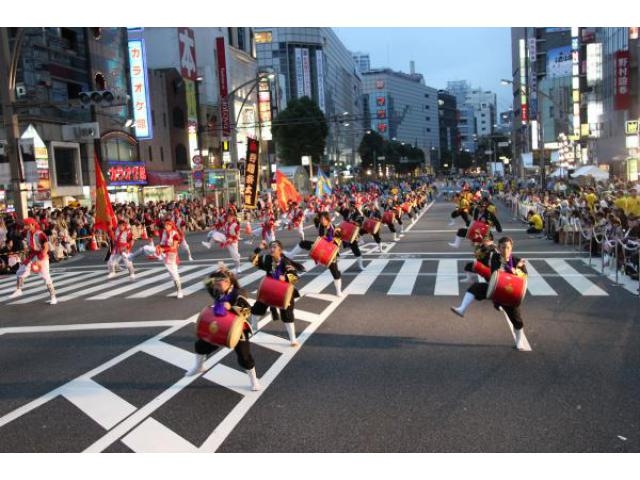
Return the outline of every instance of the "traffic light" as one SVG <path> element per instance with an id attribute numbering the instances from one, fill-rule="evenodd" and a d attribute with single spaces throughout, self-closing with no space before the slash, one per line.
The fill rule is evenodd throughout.
<path id="1" fill-rule="evenodd" d="M 109 104 L 113 103 L 116 98 L 112 91 L 108 90 L 101 90 L 97 91 L 92 91 L 80 92 L 79 95 L 80 102 L 85 105 L 92 103 L 100 105 L 101 104 Z"/>

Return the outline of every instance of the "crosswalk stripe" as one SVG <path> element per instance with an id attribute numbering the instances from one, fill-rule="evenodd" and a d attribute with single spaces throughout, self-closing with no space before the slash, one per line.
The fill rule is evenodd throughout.
<path id="1" fill-rule="evenodd" d="M 533 296 L 557 296 L 557 293 L 555 291 L 543 278 L 531 263 L 532 262 L 527 262 L 526 266 L 528 274 L 527 279 L 527 289 L 529 293 Z"/>
<path id="2" fill-rule="evenodd" d="M 128 447 L 136 453 L 157 453 L 164 452 L 187 453 L 194 453 L 198 451 L 197 447 L 192 444 L 176 433 L 151 417 L 149 417 L 120 440 Z"/>
<path id="3" fill-rule="evenodd" d="M 58 298 L 58 302 L 62 302 L 81 297 L 95 293 L 106 289 L 110 289 L 124 283 L 130 284 L 132 283 L 127 274 L 121 278 L 107 281 L 107 280 L 102 284 L 87 289 L 83 289 Z M 165 269 L 156 267 L 140 273 L 136 273 L 136 280 L 149 276 L 164 272 Z M 127 287 L 131 289 L 131 286 Z"/>
<path id="4" fill-rule="evenodd" d="M 437 272 L 434 295 L 439 296 L 458 296 L 459 292 L 457 260 L 445 259 L 447 260 L 439 260 Z"/>
<path id="5" fill-rule="evenodd" d="M 171 282 L 163 282 L 162 284 L 142 291 L 126 297 L 126 298 L 131 299 L 148 298 L 148 297 L 168 289 L 175 289 L 175 285 Z M 186 275 L 180 275 L 182 284 L 193 279 L 202 279 L 218 267 L 203 267 L 196 272 Z M 200 280 L 197 284 L 203 284 Z"/>
<path id="6" fill-rule="evenodd" d="M 558 259 L 549 259 L 545 261 L 559 274 L 576 290 L 583 296 L 608 296 L 608 294 L 599 287 L 578 272 L 564 260 Z"/>
<path id="7" fill-rule="evenodd" d="M 186 350 L 159 340 L 151 342 L 147 342 L 141 347 L 141 351 L 180 368 L 186 371 L 192 367 L 194 362 L 194 355 Z"/>
<path id="8" fill-rule="evenodd" d="M 58 282 L 54 282 L 54 286 L 56 291 L 56 296 L 62 293 L 64 293 L 82 288 L 86 286 L 104 282 L 106 276 L 105 272 L 93 272 L 86 275 L 82 275 Z M 49 292 L 45 291 L 44 293 L 21 298 L 20 299 L 10 303 L 10 305 L 24 304 L 50 297 L 49 296 Z M 70 284 L 72 285 L 62 288 L 58 288 Z M 103 277 L 101 278 L 94 278 L 96 277 Z"/>
<path id="9" fill-rule="evenodd" d="M 323 272 L 300 290 L 301 295 L 304 295 L 312 293 L 316 294 L 322 292 L 326 287 L 332 283 L 333 279 L 329 270 L 327 269 Z M 340 259 L 338 264 L 341 271 L 343 271 L 347 269 L 357 261 L 354 259 Z"/>
<path id="10" fill-rule="evenodd" d="M 388 295 L 411 295 L 419 272 L 423 261 L 419 259 L 409 259 L 404 262 L 394 282 L 388 292 Z"/>
<path id="11" fill-rule="evenodd" d="M 194 284 L 184 288 L 182 290 L 184 296 L 188 296 L 194 293 L 204 289 L 204 284 L 201 282 L 196 282 Z M 238 271 L 241 273 L 252 268 L 253 266 L 249 261 L 239 267 Z M 176 292 L 172 292 L 166 296 L 172 297 L 176 297 Z"/>
<path id="12" fill-rule="evenodd" d="M 345 290 L 345 294 L 360 295 L 364 295 L 388 263 L 388 260 L 384 259 L 382 260 L 378 259 L 370 262 L 365 268 L 349 285 Z"/>
<path id="13" fill-rule="evenodd" d="M 28 284 L 25 282 L 23 289 L 24 295 L 29 295 L 38 293 L 47 290 L 45 283 L 39 275 L 31 274 L 35 277 L 32 282 Z M 67 279 L 71 277 L 79 278 L 82 274 L 91 273 L 84 271 L 80 271 L 71 273 L 66 276 Z M 13 287 L 0 291 L 0 294 L 12 294 L 15 290 L 15 284 Z M 61 282 L 57 282 L 55 278 L 53 279 L 54 285 L 59 284 L 65 284 L 70 282 L 65 280 Z M 39 284 L 34 289 L 33 284 L 37 279 Z M 0 302 L 10 300 L 8 296 L 0 300 Z M 30 276 L 27 280 L 31 279 Z"/>
<path id="14" fill-rule="evenodd" d="M 160 279 L 159 277 L 163 274 L 159 274 L 158 276 L 141 281 L 129 282 L 131 283 L 120 288 L 110 290 L 110 291 L 88 298 L 88 300 L 101 300 L 108 299 L 139 288 L 153 283 L 158 281 Z M 193 266 L 181 267 L 180 272 L 181 274 L 201 267 L 195 266 L 191 265 Z M 165 276 L 169 279 L 171 279 L 167 271 Z"/>

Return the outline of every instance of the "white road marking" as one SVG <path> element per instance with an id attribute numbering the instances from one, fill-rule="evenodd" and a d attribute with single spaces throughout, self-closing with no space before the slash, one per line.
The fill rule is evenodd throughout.
<path id="1" fill-rule="evenodd" d="M 39 292 L 48 289 L 39 274 L 31 274 L 24 283 L 23 290 L 23 295 L 25 295 Z M 10 288 L 6 288 L 0 291 L 0 295 L 11 294 L 15 291 L 16 285 L 16 278 L 13 279 L 13 284 Z M 87 272 L 75 272 L 65 275 L 66 278 L 76 277 Z M 55 286 L 57 281 L 57 277 L 51 277 Z M 1 301 L 9 300 L 10 295 L 0 300 Z M 34 288 L 33 288 L 36 283 L 40 283 Z"/>
<path id="2" fill-rule="evenodd" d="M 188 351 L 157 339 L 157 341 L 146 341 L 139 350 L 180 368 L 187 371 L 193 366 L 194 360 L 194 355 Z"/>
<path id="3" fill-rule="evenodd" d="M 619 271 L 617 282 L 624 288 L 633 295 L 638 296 L 640 284 L 638 280 L 634 280 L 625 275 L 622 275 Z M 589 265 L 589 258 L 582 259 L 583 263 L 598 272 L 600 272 L 603 260 L 595 258 L 591 259 L 591 265 Z M 603 275 L 612 282 L 616 283 L 616 277 L 615 270 L 610 267 L 605 267 Z M 611 263 L 615 262 L 612 259 Z"/>
<path id="4" fill-rule="evenodd" d="M 246 395 L 251 391 L 249 387 L 250 383 L 247 374 L 222 364 L 218 364 L 202 376 L 203 378 L 232 390 L 242 395 Z"/>
<path id="5" fill-rule="evenodd" d="M 527 289 L 529 293 L 533 296 L 557 296 L 557 294 L 553 288 L 547 283 L 533 266 L 530 261 L 526 261 L 526 266 L 528 274 L 527 279 Z"/>
<path id="6" fill-rule="evenodd" d="M 73 291 L 86 286 L 105 282 L 105 272 L 95 272 L 77 276 L 73 277 L 75 278 L 65 280 L 60 282 L 54 282 L 54 287 L 57 295 L 68 292 Z M 47 289 L 47 291 L 38 295 L 30 296 L 24 296 L 15 301 L 10 303 L 10 305 L 24 304 L 50 297 Z M 63 288 L 58 288 L 67 284 L 71 284 L 70 286 Z M 99 276 L 103 278 L 93 278 Z"/>
<path id="7" fill-rule="evenodd" d="M 364 295 L 386 266 L 388 262 L 387 260 L 372 260 L 365 268 L 349 285 L 344 291 L 345 294 L 350 295 Z"/>
<path id="8" fill-rule="evenodd" d="M 388 292 L 388 295 L 411 295 L 423 261 L 419 259 L 409 259 L 404 262 L 394 282 Z"/>
<path id="9" fill-rule="evenodd" d="M 149 288 L 128 296 L 125 298 L 132 299 L 147 298 L 160 292 L 170 289 L 175 289 L 173 282 L 164 282 L 157 286 Z M 196 272 L 185 275 L 180 275 L 181 284 L 183 285 L 187 282 L 194 279 L 204 279 L 210 273 L 214 271 L 218 267 L 213 267 L 203 267 L 196 271 Z M 202 281 L 195 283 L 201 285 Z M 176 292 L 173 292 L 175 297 Z"/>
<path id="10" fill-rule="evenodd" d="M 164 272 L 165 268 L 155 268 L 136 274 L 136 281 L 132 282 L 126 274 L 121 278 L 113 280 L 107 280 L 102 284 L 87 289 L 83 289 L 58 298 L 58 302 L 62 302 L 77 298 L 107 289 L 111 289 L 115 286 L 124 284 L 125 283 L 129 284 L 128 288 L 132 288 L 131 285 L 140 279 L 151 275 L 155 275 L 160 272 Z"/>
<path id="11" fill-rule="evenodd" d="M 103 300 L 115 297 L 132 290 L 136 290 L 146 285 L 152 284 L 158 281 L 157 277 L 150 278 L 140 281 L 137 279 L 133 282 L 130 281 L 128 285 L 115 289 L 111 289 L 107 292 L 94 296 L 88 298 L 87 300 Z M 199 268 L 199 266 L 188 266 L 184 267 L 180 267 L 179 273 L 181 274 Z M 167 271 L 163 269 L 164 276 L 168 279 L 166 280 L 172 284 L 172 279 Z"/>
<path id="12" fill-rule="evenodd" d="M 152 418 L 148 418 L 137 428 L 123 438 L 122 442 L 135 452 L 140 453 L 158 453 L 162 452 L 183 453 L 196 453 L 198 448 L 159 422 Z"/>
<path id="13" fill-rule="evenodd" d="M 188 296 L 204 289 L 205 288 L 203 282 L 197 282 L 190 286 L 181 288 L 184 296 Z M 241 273 L 252 268 L 254 266 L 250 262 L 246 262 L 239 267 L 238 271 Z M 176 292 L 171 292 L 173 293 L 166 295 L 172 297 L 176 297 Z M 232 269 L 232 266 L 227 265 L 228 268 Z"/>
<path id="14" fill-rule="evenodd" d="M 456 260 L 447 259 L 445 260 L 439 260 L 438 265 L 434 294 L 437 296 L 441 295 L 448 296 L 458 296 L 459 292 L 458 275 L 458 268 Z"/>
<path id="15" fill-rule="evenodd" d="M 19 327 L 10 327 L 0 328 L 0 335 L 5 334 L 38 333 L 46 333 L 76 331 L 103 330 L 130 328 L 145 328 L 170 327 L 185 322 L 182 320 L 166 320 L 162 321 L 150 321 L 128 322 L 98 323 L 60 325 L 33 326 Z"/>
<path id="16" fill-rule="evenodd" d="M 579 273 L 565 261 L 560 259 L 548 259 L 547 262 L 558 274 L 563 275 L 565 280 L 579 293 L 584 296 L 608 296 L 608 294 L 599 287 Z"/>
<path id="17" fill-rule="evenodd" d="M 136 407 L 106 388 L 102 386 L 90 379 L 83 378 L 79 378 L 67 384 L 59 393 L 63 396 L 104 428 L 108 430 L 135 411 Z"/>
<path id="18" fill-rule="evenodd" d="M 329 270 L 325 269 L 320 275 L 303 287 L 300 291 L 300 295 L 306 295 L 311 293 L 318 294 L 320 293 L 333 282 L 333 278 Z M 341 271 L 347 269 L 357 261 L 354 259 L 340 259 L 338 262 L 338 266 Z"/>

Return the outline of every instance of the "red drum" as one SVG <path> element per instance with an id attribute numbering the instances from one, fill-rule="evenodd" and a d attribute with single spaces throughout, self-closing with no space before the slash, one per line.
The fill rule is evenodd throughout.
<path id="1" fill-rule="evenodd" d="M 342 233 L 342 241 L 349 243 L 354 243 L 358 236 L 359 230 L 358 225 L 354 223 L 346 221 L 343 221 L 339 226 Z"/>
<path id="2" fill-rule="evenodd" d="M 481 262 L 477 260 L 476 259 L 473 263 L 472 267 L 472 271 L 477 274 L 484 278 L 487 282 L 489 281 L 491 276 L 491 272 L 490 268 Z"/>
<path id="3" fill-rule="evenodd" d="M 227 311 L 225 315 L 221 316 L 216 316 L 210 306 L 203 308 L 197 320 L 197 337 L 202 340 L 215 345 L 224 346 L 233 349 L 239 342 L 246 323 L 246 315 L 238 315 L 233 312 Z"/>
<path id="4" fill-rule="evenodd" d="M 381 227 L 381 222 L 378 220 L 373 218 L 369 218 L 363 222 L 363 230 L 367 233 L 373 235 L 377 234 L 379 231 Z"/>
<path id="5" fill-rule="evenodd" d="M 31 273 L 39 273 L 41 269 L 41 267 L 39 261 L 36 260 L 31 262 L 31 266 L 30 269 Z"/>
<path id="6" fill-rule="evenodd" d="M 393 210 L 388 210 L 383 213 L 382 220 L 382 222 L 388 225 L 392 225 L 394 221 L 395 215 Z"/>
<path id="7" fill-rule="evenodd" d="M 486 223 L 478 221 L 474 221 L 471 225 L 467 230 L 466 238 L 475 243 L 479 243 L 483 241 L 485 237 L 489 234 L 490 229 L 490 225 Z"/>
<path id="8" fill-rule="evenodd" d="M 330 265 L 335 261 L 339 251 L 339 247 L 334 243 L 329 241 L 322 237 L 319 237 L 314 243 L 310 251 L 310 257 L 317 263 L 323 264 L 328 267 Z"/>
<path id="9" fill-rule="evenodd" d="M 293 297 L 294 287 L 292 284 L 267 276 L 262 281 L 258 289 L 257 301 L 270 306 L 280 309 L 284 309 L 288 308 Z"/>
<path id="10" fill-rule="evenodd" d="M 486 297 L 492 299 L 494 303 L 504 306 L 516 307 L 520 305 L 525 297 L 527 286 L 527 280 L 526 276 L 518 276 L 501 270 L 497 270 L 492 274 L 489 283 Z"/>
<path id="11" fill-rule="evenodd" d="M 405 213 L 409 213 L 412 207 L 411 203 L 409 202 L 404 202 L 401 207 L 403 212 Z"/>

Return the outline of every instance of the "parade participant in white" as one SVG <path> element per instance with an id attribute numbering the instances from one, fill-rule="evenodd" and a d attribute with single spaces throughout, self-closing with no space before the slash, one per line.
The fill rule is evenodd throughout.
<path id="1" fill-rule="evenodd" d="M 111 279 L 116 276 L 116 268 L 119 262 L 122 261 L 128 270 L 130 279 L 135 280 L 135 272 L 133 264 L 130 259 L 131 250 L 134 244 L 132 232 L 125 220 L 120 220 L 114 234 L 114 246 L 108 261 L 108 278 Z"/>

